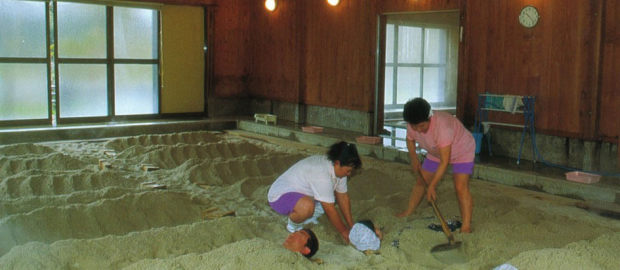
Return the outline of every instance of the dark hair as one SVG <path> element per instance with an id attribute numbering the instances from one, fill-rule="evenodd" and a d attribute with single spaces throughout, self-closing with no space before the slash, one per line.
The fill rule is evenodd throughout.
<path id="1" fill-rule="evenodd" d="M 428 121 L 430 112 L 430 105 L 427 101 L 422 98 L 415 98 L 408 101 L 404 106 L 403 113 L 403 117 L 406 122 L 412 124 L 418 124 L 422 122 Z"/>
<path id="2" fill-rule="evenodd" d="M 372 231 L 373 231 L 374 233 L 375 229 L 373 222 L 370 220 L 362 220 L 357 222 L 359 223 L 366 226 L 367 227 Z"/>
<path id="3" fill-rule="evenodd" d="M 305 228 L 303 230 L 308 233 L 310 237 L 306 243 L 306 245 L 304 245 L 310 249 L 310 251 L 309 253 L 304 255 L 306 258 L 310 258 L 318 251 L 319 247 L 319 243 L 318 239 L 312 230 Z"/>
<path id="4" fill-rule="evenodd" d="M 333 162 L 338 161 L 340 162 L 340 166 L 349 166 L 353 167 L 357 169 L 361 167 L 361 160 L 357 151 L 355 144 L 348 143 L 343 141 L 331 145 L 329 150 L 327 154 L 329 160 Z"/>

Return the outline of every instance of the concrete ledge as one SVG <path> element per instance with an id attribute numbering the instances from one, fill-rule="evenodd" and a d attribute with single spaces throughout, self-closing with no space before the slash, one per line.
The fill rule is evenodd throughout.
<path id="1" fill-rule="evenodd" d="M 355 143 L 356 136 L 361 136 L 361 133 L 358 134 L 349 132 L 344 132 L 333 129 L 326 128 L 323 133 L 307 133 L 300 130 L 302 129 L 294 126 L 282 126 L 266 125 L 262 123 L 257 123 L 241 119 L 238 123 L 238 129 L 252 132 L 260 134 L 284 138 L 303 143 L 317 146 L 328 147 L 340 141 L 345 141 Z M 382 145 L 356 144 L 358 151 L 361 155 L 369 156 L 380 159 L 398 162 L 408 163 L 409 159 L 408 152 L 402 151 L 396 148 L 388 147 Z"/>
<path id="2" fill-rule="evenodd" d="M 251 99 L 251 104 L 245 110 L 251 110 L 249 114 L 258 113 L 269 113 L 278 115 L 279 119 L 290 121 L 300 124 L 315 125 L 353 131 L 368 135 L 372 133 L 374 118 L 372 113 L 346 109 L 313 105 L 309 105 L 261 99 Z"/>
<path id="3" fill-rule="evenodd" d="M 501 184 L 519 187 L 548 193 L 561 196 L 584 200 L 592 200 L 610 202 L 616 202 L 617 192 L 614 187 L 608 187 L 600 185 L 576 183 L 563 179 L 541 176 L 526 172 L 522 172 L 495 167 L 482 164 L 476 164 L 473 177 L 478 179 Z"/>
<path id="4" fill-rule="evenodd" d="M 485 164 L 477 163 L 472 177 L 476 179 L 548 193 L 561 196 L 590 201 L 599 201 L 620 203 L 620 191 L 619 187 L 600 184 L 584 184 L 567 181 L 563 178 L 541 176 L 529 171 L 522 171 L 503 168 Z M 249 121 L 239 120 L 238 129 L 260 134 L 284 138 L 307 144 L 327 147 L 336 142 L 342 140 L 355 143 L 355 137 L 361 135 L 342 131 L 325 129 L 324 133 L 315 134 L 302 132 L 300 128 L 293 126 L 271 126 L 260 123 L 256 123 Z M 360 154 L 384 160 L 409 164 L 409 153 L 392 147 L 379 145 L 356 144 Z"/>
<path id="5" fill-rule="evenodd" d="M 46 127 L 34 128 L 12 129 L 0 129 L 0 144 L 29 143 L 49 141 L 70 140 L 89 140 L 109 137 L 132 136 L 146 134 L 159 134 L 186 131 L 213 130 L 219 130 L 232 129 L 236 128 L 236 120 L 231 119 L 225 120 L 207 120 L 161 121 L 126 123 L 112 123 L 85 125 L 70 125 L 59 127 Z"/>

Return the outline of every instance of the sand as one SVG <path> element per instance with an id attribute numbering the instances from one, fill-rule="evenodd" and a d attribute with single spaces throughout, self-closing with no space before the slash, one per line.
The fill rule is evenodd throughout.
<path id="1" fill-rule="evenodd" d="M 114 138 L 94 141 L 71 141 L 0 146 L 0 269 L 369 269 L 491 269 L 506 262 L 520 269 L 620 269 L 620 222 L 574 207 L 576 200 L 491 183 L 473 179 L 470 185 L 475 202 L 473 234 L 454 234 L 463 247 L 455 253 L 466 258 L 464 263 L 450 263 L 449 258 L 433 255 L 430 251 L 433 246 L 448 242 L 442 233 L 427 229 L 428 224 L 438 223 L 430 206 L 424 203 L 410 218 L 398 218 L 394 215 L 404 209 L 413 183 L 409 165 L 363 157 L 363 167 L 350 180 L 349 187 L 354 219 L 370 219 L 384 228 L 385 235 L 379 254 L 368 256 L 344 244 L 325 216 L 319 219 L 320 223 L 311 227 L 320 239 L 320 251 L 314 256 L 324 262 L 320 264 L 284 249 L 281 245 L 288 233 L 285 229 L 286 218 L 278 215 L 269 208 L 266 199 L 268 188 L 275 178 L 295 162 L 311 154 L 322 153 L 327 149 L 238 131 L 224 132 L 194 132 Z M 446 177 L 438 187 L 438 205 L 447 219 L 458 219 L 459 212 L 451 179 Z M 156 166 L 160 170 L 145 171 L 140 168 L 144 163 Z M 152 188 L 149 184 L 165 185 L 165 189 Z M 110 165 L 100 170 L 99 161 Z M 236 215 L 220 216 L 231 211 Z"/>

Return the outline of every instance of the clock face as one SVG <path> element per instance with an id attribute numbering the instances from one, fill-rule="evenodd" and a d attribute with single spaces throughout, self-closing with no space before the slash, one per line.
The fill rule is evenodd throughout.
<path id="1" fill-rule="evenodd" d="M 538 22 L 539 18 L 540 17 L 537 9 L 533 6 L 528 5 L 523 8 L 519 16 L 519 20 L 520 24 L 524 26 L 524 27 L 531 28 L 535 26 Z"/>

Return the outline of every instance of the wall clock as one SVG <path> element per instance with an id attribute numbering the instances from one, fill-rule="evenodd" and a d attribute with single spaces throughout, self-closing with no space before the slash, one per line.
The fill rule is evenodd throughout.
<path id="1" fill-rule="evenodd" d="M 524 7 L 523 7 L 518 18 L 521 25 L 527 28 L 531 28 L 535 26 L 538 22 L 540 17 L 538 11 L 534 6 L 528 5 Z"/>

